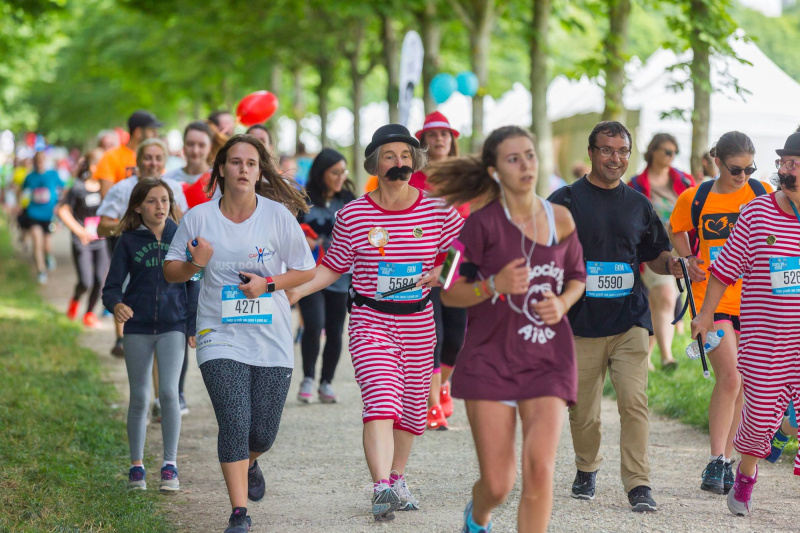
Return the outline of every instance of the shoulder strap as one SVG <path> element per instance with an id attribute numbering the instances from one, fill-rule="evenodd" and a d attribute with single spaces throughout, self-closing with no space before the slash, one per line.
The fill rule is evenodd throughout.
<path id="1" fill-rule="evenodd" d="M 766 189 L 760 181 L 751 177 L 748 181 L 750 187 L 756 196 L 766 195 L 767 193 Z"/>
<path id="2" fill-rule="evenodd" d="M 709 181 L 703 182 L 697 189 L 691 208 L 691 212 L 692 224 L 695 229 L 699 231 L 700 217 L 705 202 L 712 187 L 713 187 L 714 181 L 710 179 Z"/>
<path id="3" fill-rule="evenodd" d="M 571 189 L 571 185 L 567 185 L 564 187 L 565 191 L 563 200 L 563 204 L 567 209 L 571 210 L 572 193 Z"/>

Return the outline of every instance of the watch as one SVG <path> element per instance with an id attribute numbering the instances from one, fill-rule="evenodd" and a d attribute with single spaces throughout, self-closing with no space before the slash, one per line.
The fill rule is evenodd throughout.
<path id="1" fill-rule="evenodd" d="M 275 283 L 272 277 L 267 276 L 265 279 L 266 279 L 267 283 L 267 293 L 271 293 L 275 292 L 276 288 Z"/>

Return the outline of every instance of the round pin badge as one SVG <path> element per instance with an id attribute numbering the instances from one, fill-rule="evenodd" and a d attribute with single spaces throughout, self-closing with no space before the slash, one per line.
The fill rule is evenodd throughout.
<path id="1" fill-rule="evenodd" d="M 381 255 L 385 255 L 383 247 L 389 242 L 389 232 L 384 228 L 379 226 L 373 228 L 369 231 L 368 238 L 370 244 L 379 249 Z"/>
<path id="2" fill-rule="evenodd" d="M 420 227 L 415 227 L 413 230 L 413 236 L 416 238 L 421 238 L 424 234 L 423 229 Z"/>
<path id="3" fill-rule="evenodd" d="M 777 238 L 773 235 L 769 235 L 766 240 L 767 244 L 769 245 L 773 245 L 777 240 Z"/>

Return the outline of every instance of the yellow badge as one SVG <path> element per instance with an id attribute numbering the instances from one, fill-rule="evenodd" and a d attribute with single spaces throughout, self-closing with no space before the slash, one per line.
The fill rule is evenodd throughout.
<path id="1" fill-rule="evenodd" d="M 422 237 L 424 233 L 422 228 L 420 227 L 415 227 L 413 230 L 413 236 L 416 238 L 420 238 Z"/>
<path id="2" fill-rule="evenodd" d="M 769 245 L 773 245 L 777 240 L 775 236 L 773 235 L 769 235 L 766 240 L 767 244 Z"/>

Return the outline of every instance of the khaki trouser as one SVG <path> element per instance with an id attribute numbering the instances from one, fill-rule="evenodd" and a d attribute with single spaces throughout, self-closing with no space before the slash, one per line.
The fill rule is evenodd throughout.
<path id="1" fill-rule="evenodd" d="M 568 410 L 577 469 L 584 472 L 597 471 L 603 458 L 599 450 L 601 441 L 601 400 L 607 370 L 616 393 L 621 425 L 620 441 L 621 461 L 621 475 L 626 493 L 640 485 L 650 486 L 649 481 L 650 466 L 647 456 L 649 436 L 649 417 L 647 393 L 649 333 L 644 328 L 634 327 L 627 332 L 613 336 L 596 338 L 575 337 L 578 373 L 578 402 Z"/>

